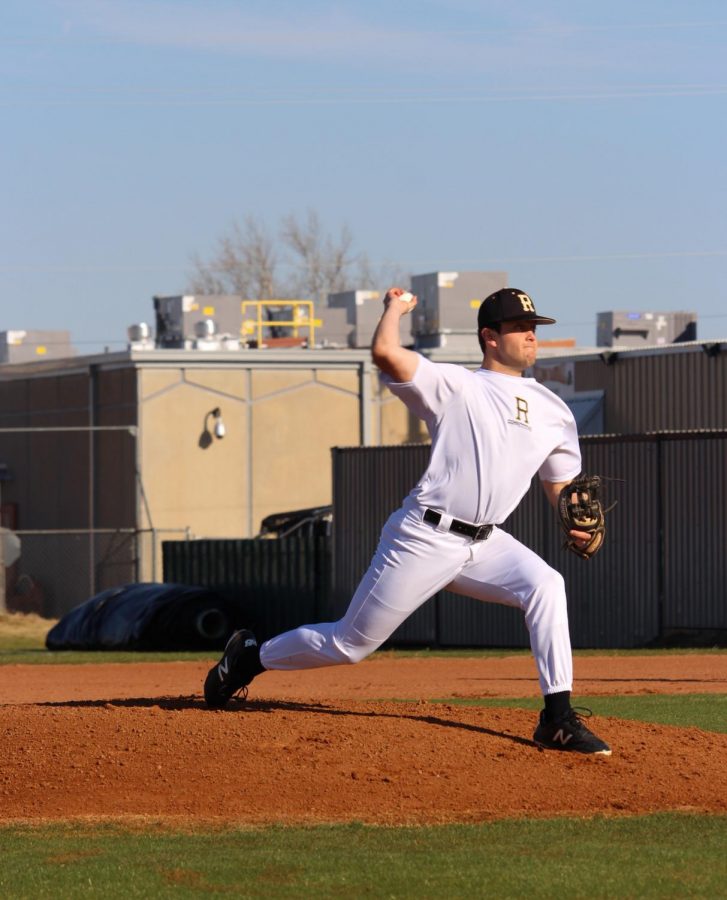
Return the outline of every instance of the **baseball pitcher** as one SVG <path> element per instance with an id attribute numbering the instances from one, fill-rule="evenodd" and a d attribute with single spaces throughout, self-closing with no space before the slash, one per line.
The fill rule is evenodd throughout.
<path id="1" fill-rule="evenodd" d="M 483 364 L 474 372 L 455 364 L 436 364 L 399 343 L 399 320 L 416 306 L 416 296 L 394 287 L 384 297 L 384 310 L 372 341 L 372 356 L 391 391 L 426 425 L 432 440 L 427 471 L 384 525 L 377 550 L 344 615 L 338 622 L 302 626 L 258 645 L 251 631 L 237 631 L 230 639 L 220 661 L 209 672 L 203 689 L 208 707 L 218 710 L 265 669 L 291 670 L 359 662 L 373 652 L 426 600 L 442 589 L 519 609 L 525 617 L 544 701 L 533 739 L 541 748 L 610 756 L 612 750 L 588 728 L 570 702 L 573 674 L 565 589 L 562 576 L 531 550 L 499 527 L 519 504 L 536 474 L 566 533 L 566 547 L 586 559 L 602 547 L 605 531 L 597 479 L 581 475 L 581 458 L 575 421 L 565 402 L 523 372 L 533 366 L 537 353 L 536 327 L 554 323 L 553 319 L 537 314 L 533 300 L 523 291 L 505 287 L 486 298 L 479 307 L 477 325 Z"/>

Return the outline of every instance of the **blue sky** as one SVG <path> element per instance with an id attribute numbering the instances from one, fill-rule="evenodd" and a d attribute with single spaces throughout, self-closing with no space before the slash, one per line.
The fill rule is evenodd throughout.
<path id="1" fill-rule="evenodd" d="M 153 320 L 152 296 L 183 292 L 192 269 L 191 255 L 211 256 L 221 235 L 250 213 L 275 229 L 284 215 L 313 209 L 334 234 L 346 222 L 357 247 L 376 262 L 392 261 L 413 274 L 441 270 L 507 270 L 510 284 L 529 291 L 541 311 L 560 320 L 547 334 L 595 344 L 596 313 L 607 310 L 696 310 L 699 338 L 727 338 L 727 9 L 723 2 L 589 2 L 462 0 L 406 2 L 259 2 L 252 0 L 5 0 L 2 6 L 0 73 L 2 202 L 0 262 L 4 299 L 0 329 L 67 328 L 79 352 L 124 348 L 129 323 Z"/>

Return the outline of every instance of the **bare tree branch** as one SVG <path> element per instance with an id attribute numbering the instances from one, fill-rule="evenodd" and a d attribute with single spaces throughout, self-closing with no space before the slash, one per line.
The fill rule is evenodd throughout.
<path id="1" fill-rule="evenodd" d="M 378 264 L 374 265 L 366 253 L 362 253 L 357 256 L 354 279 L 358 289 L 371 290 L 380 290 L 384 286 L 404 286 L 410 284 L 411 273 L 407 272 L 399 265 L 388 260 Z"/>
<path id="2" fill-rule="evenodd" d="M 277 261 L 273 241 L 263 224 L 253 216 L 247 216 L 243 227 L 235 223 L 230 234 L 219 239 L 217 253 L 209 262 L 204 263 L 197 257 L 192 258 L 195 267 L 188 290 L 194 293 L 236 294 L 249 299 L 268 299 L 274 297 L 278 289 L 276 274 Z"/>
<path id="3" fill-rule="evenodd" d="M 353 235 L 346 224 L 335 235 L 325 233 L 317 213 L 310 209 L 301 217 L 290 212 L 281 222 L 277 247 L 281 248 L 285 276 L 281 276 L 276 243 L 262 221 L 251 215 L 246 216 L 242 225 L 235 223 L 229 232 L 219 239 L 214 256 L 208 262 L 193 256 L 194 268 L 187 291 L 194 293 L 236 294 L 249 299 L 311 299 L 323 305 L 328 294 L 353 289 L 374 289 L 390 283 L 406 284 L 408 276 L 391 263 L 375 268 L 366 255 L 353 253 Z"/>
<path id="4" fill-rule="evenodd" d="M 323 236 L 320 220 L 316 212 L 308 209 L 305 220 L 301 221 L 293 213 L 285 217 L 281 229 L 281 237 L 284 244 L 293 254 L 291 284 L 300 296 L 308 296 L 319 302 L 323 301 L 328 293 L 345 290 L 350 281 L 350 267 L 354 259 L 350 254 L 353 239 L 349 228 L 344 225 L 336 240 L 329 235 Z"/>
<path id="5" fill-rule="evenodd" d="M 226 293 L 225 288 L 220 279 L 214 274 L 211 265 L 204 263 L 196 254 L 191 258 L 194 266 L 194 271 L 189 280 L 186 289 L 186 293 L 195 294 L 222 294 Z"/>

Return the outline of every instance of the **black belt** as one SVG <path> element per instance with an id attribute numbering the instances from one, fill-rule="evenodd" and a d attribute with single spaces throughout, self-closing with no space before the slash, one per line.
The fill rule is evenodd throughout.
<path id="1" fill-rule="evenodd" d="M 475 541 L 483 541 L 488 539 L 492 532 L 494 526 L 490 524 L 482 525 L 477 525 L 469 523 L 453 518 L 448 530 L 468 537 Z M 424 512 L 423 520 L 435 526 L 439 524 L 442 518 L 442 514 L 432 509 L 428 508 Z"/>

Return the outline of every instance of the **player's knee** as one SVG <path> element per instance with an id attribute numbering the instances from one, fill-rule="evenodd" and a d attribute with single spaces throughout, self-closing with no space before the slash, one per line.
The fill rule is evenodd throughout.
<path id="1" fill-rule="evenodd" d="M 565 583 L 563 576 L 555 570 L 551 570 L 547 586 L 547 592 L 545 598 L 545 604 L 550 612 L 550 616 L 553 621 L 559 621 L 567 620 L 568 616 Z"/>
<path id="2" fill-rule="evenodd" d="M 346 655 L 346 661 L 350 664 L 356 664 L 360 662 L 373 652 L 373 648 L 358 646 L 347 648 Z"/>
<path id="3" fill-rule="evenodd" d="M 526 616 L 530 621 L 538 620 L 545 616 L 549 618 L 555 616 L 567 615 L 567 609 L 565 583 L 563 576 L 555 570 L 546 566 L 541 573 L 537 583 L 533 588 L 525 609 Z"/>
<path id="4" fill-rule="evenodd" d="M 355 664 L 360 662 L 372 653 L 380 644 L 361 638 L 357 639 L 353 639 L 349 638 L 339 639 L 334 638 L 334 644 L 336 651 L 341 663 L 346 664 Z"/>
<path id="5" fill-rule="evenodd" d="M 558 599 L 565 599 L 565 582 L 561 573 L 554 569 L 548 567 L 541 579 L 539 586 L 544 595 Z"/>

